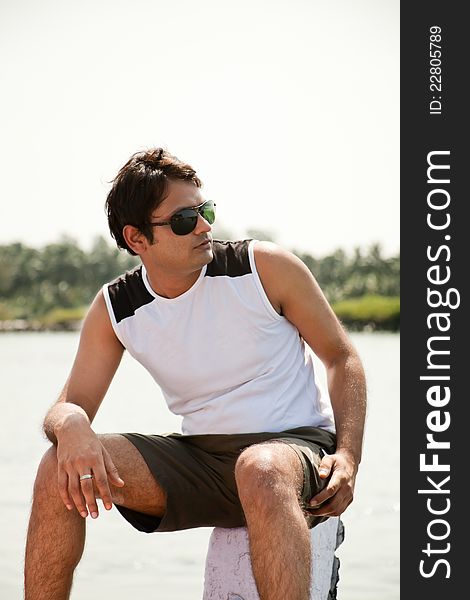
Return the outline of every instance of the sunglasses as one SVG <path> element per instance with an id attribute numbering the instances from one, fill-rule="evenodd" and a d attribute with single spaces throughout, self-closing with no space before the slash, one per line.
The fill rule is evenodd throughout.
<path id="1" fill-rule="evenodd" d="M 170 225 L 173 232 L 177 235 L 186 235 L 192 232 L 196 227 L 199 214 L 211 225 L 215 222 L 215 209 L 216 205 L 212 200 L 208 200 L 197 206 L 188 208 L 183 208 L 172 215 L 169 221 L 161 222 L 150 222 L 150 225 L 155 226 L 159 226 Z"/>

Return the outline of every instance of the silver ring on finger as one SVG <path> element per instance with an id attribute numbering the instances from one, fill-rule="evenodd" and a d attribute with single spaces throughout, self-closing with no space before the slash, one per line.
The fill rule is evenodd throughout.
<path id="1" fill-rule="evenodd" d="M 79 480 L 82 481 L 90 479 L 93 479 L 93 475 L 91 474 L 84 474 L 79 477 Z"/>

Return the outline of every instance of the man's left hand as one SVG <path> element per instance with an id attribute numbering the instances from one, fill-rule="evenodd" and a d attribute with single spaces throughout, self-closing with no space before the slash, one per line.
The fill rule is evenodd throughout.
<path id="1" fill-rule="evenodd" d="M 325 479 L 330 478 L 325 488 L 310 500 L 308 512 L 312 515 L 317 516 L 338 516 L 344 512 L 353 499 L 353 495 L 357 470 L 357 466 L 351 457 L 338 451 L 337 453 L 330 455 L 324 456 L 319 467 L 319 474 L 321 479 Z"/>

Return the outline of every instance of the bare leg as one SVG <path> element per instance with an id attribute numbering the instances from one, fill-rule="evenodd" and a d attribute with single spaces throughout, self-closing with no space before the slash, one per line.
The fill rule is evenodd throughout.
<path id="1" fill-rule="evenodd" d="M 287 444 L 274 442 L 255 445 L 248 448 L 239 456 L 235 471 L 238 489 L 247 522 L 253 571 L 259 594 L 261 600 L 308 600 L 310 593 L 311 550 L 309 529 L 299 503 L 299 493 L 302 486 L 303 476 L 301 464 L 295 452 Z"/>
<path id="2" fill-rule="evenodd" d="M 76 510 L 68 511 L 64 505 L 58 493 L 56 447 L 51 447 L 45 454 L 40 464 L 34 487 L 33 501 L 27 537 L 25 560 L 25 600 L 67 600 L 70 595 L 74 570 L 82 556 L 85 538 L 85 521 Z M 123 488 L 112 487 L 114 502 L 142 512 L 159 516 L 164 514 L 166 503 L 166 495 L 154 479 L 141 455 L 127 439 L 119 435 L 99 435 L 100 440 L 109 452 L 125 484 Z"/>

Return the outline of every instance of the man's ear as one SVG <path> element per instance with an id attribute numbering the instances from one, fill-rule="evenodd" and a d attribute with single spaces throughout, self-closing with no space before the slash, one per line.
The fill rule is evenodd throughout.
<path id="1" fill-rule="evenodd" d="M 138 255 L 143 254 L 147 249 L 150 244 L 149 240 L 145 237 L 139 229 L 131 225 L 125 225 L 122 232 L 125 240 L 130 249 L 134 251 Z"/>

